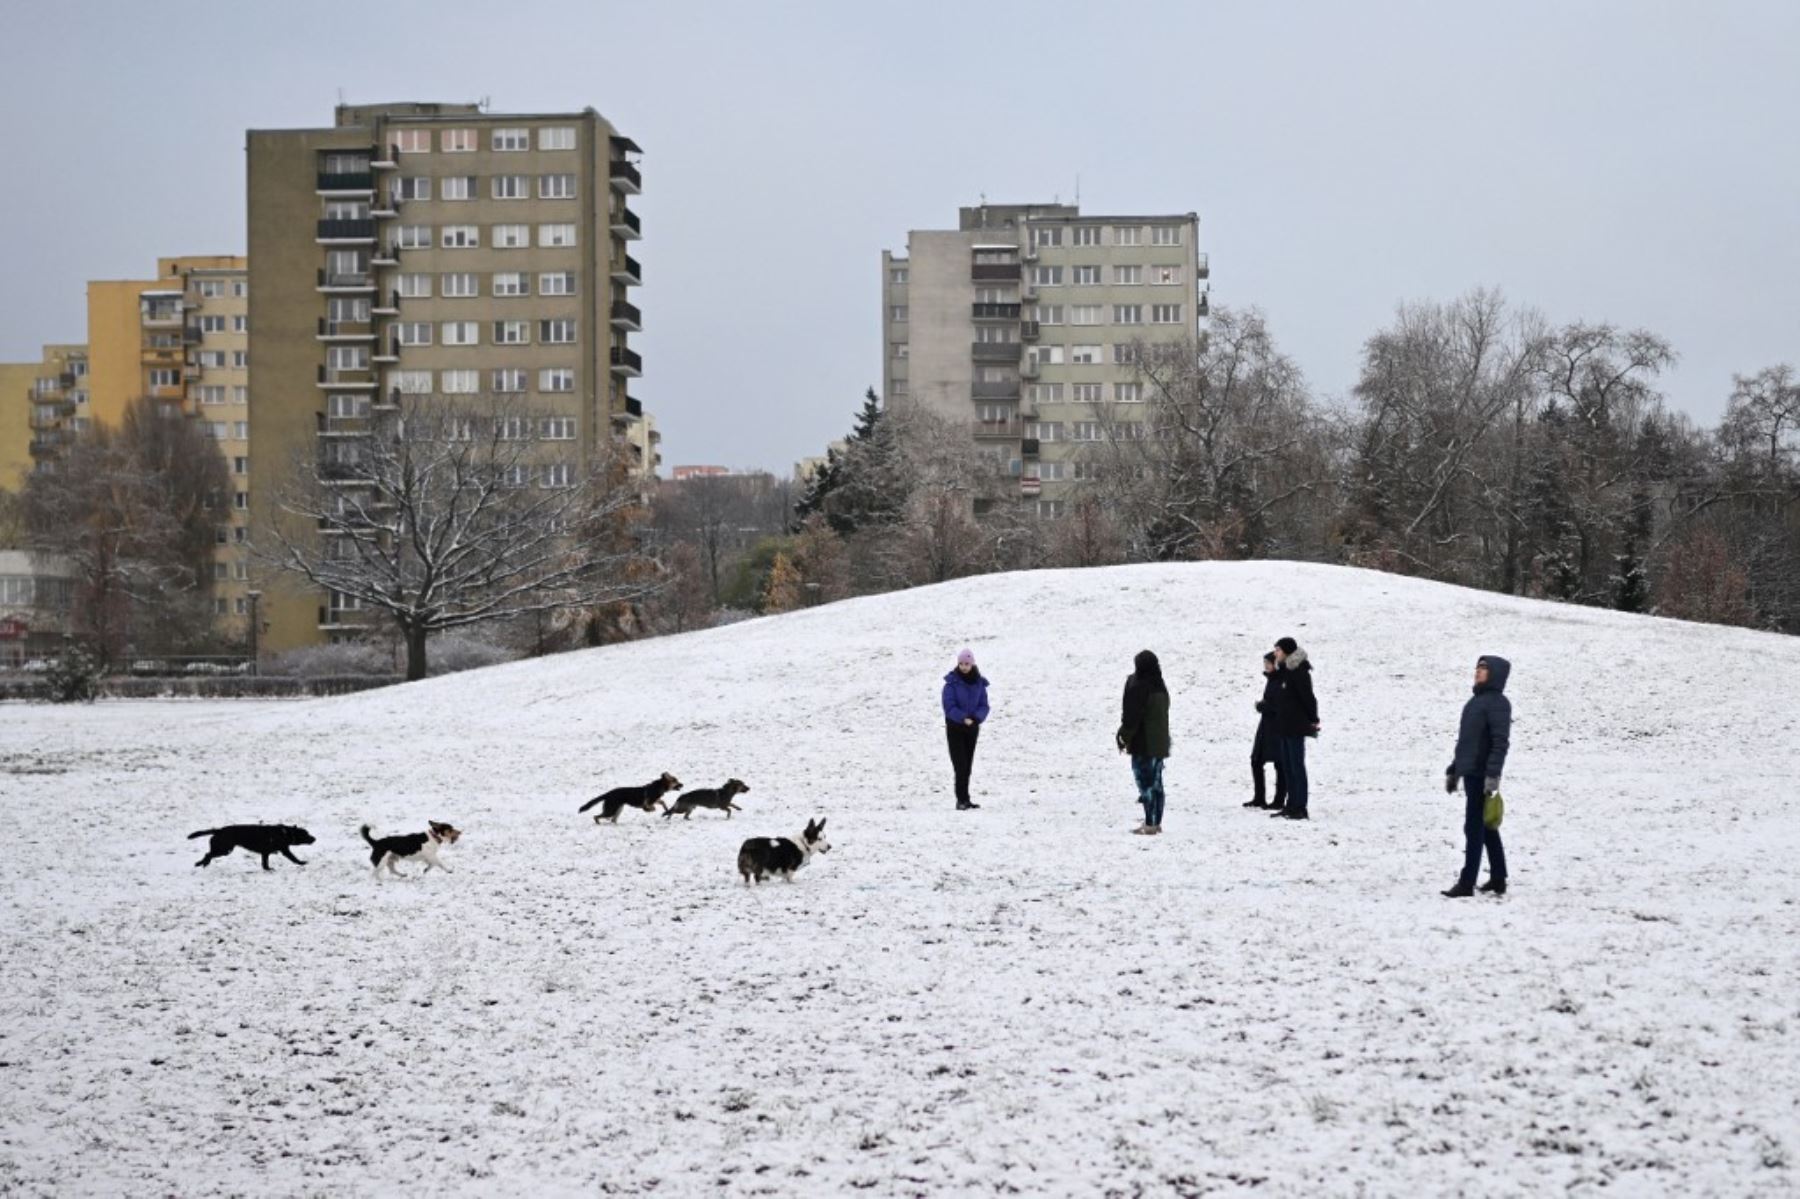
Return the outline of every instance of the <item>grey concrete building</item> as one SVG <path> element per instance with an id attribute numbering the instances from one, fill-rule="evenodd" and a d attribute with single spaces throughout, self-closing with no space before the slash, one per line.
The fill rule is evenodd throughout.
<path id="1" fill-rule="evenodd" d="M 1004 473 L 1019 480 L 1019 498 L 1045 517 L 1059 516 L 1087 473 L 1082 444 L 1099 440 L 1101 419 L 1127 425 L 1145 390 L 1133 355 L 1139 347 L 1190 341 L 1207 313 L 1209 272 L 1206 255 L 1198 253 L 1198 215 L 1082 215 L 1076 206 L 1056 204 L 988 205 L 961 208 L 956 230 L 911 230 L 905 255 L 882 253 L 884 401 L 895 410 L 916 404 L 969 427 L 970 435 Z"/>

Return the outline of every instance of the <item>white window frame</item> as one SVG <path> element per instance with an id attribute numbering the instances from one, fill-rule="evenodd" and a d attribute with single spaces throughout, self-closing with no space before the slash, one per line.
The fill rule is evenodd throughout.
<path id="1" fill-rule="evenodd" d="M 443 346 L 475 346 L 480 344 L 479 337 L 480 322 L 472 321 L 446 321 L 439 323 Z"/>
<path id="2" fill-rule="evenodd" d="M 439 140 L 440 150 L 444 153 L 471 153 L 477 151 L 477 141 L 476 130 L 471 128 L 442 129 Z"/>
<path id="3" fill-rule="evenodd" d="M 540 344 L 549 345 L 574 345 L 577 337 L 577 322 L 572 318 L 550 318 L 539 321 L 538 335 Z"/>
<path id="4" fill-rule="evenodd" d="M 537 234 L 539 248 L 574 248 L 577 244 L 576 224 L 572 222 L 540 223 Z"/>
<path id="5" fill-rule="evenodd" d="M 440 372 L 439 384 L 442 394 L 473 394 L 479 391 L 480 371 L 472 369 L 447 369 Z"/>
<path id="6" fill-rule="evenodd" d="M 1071 365 L 1096 365 L 1102 363 L 1104 356 L 1104 346 L 1097 344 L 1085 344 L 1069 346 L 1069 361 Z"/>
<path id="7" fill-rule="evenodd" d="M 396 277 L 396 289 L 402 298 L 432 298 L 434 291 L 434 277 L 431 273 L 403 273 Z"/>
<path id="8" fill-rule="evenodd" d="M 572 393 L 575 389 L 575 371 L 571 368 L 542 368 L 539 372 L 539 392 L 546 394 L 563 394 Z"/>
<path id="9" fill-rule="evenodd" d="M 491 277 L 491 295 L 496 298 L 513 298 L 527 296 L 529 292 L 529 272 L 495 272 Z"/>
<path id="10" fill-rule="evenodd" d="M 492 225 L 492 249 L 516 249 L 529 248 L 531 243 L 531 227 L 527 224 L 509 224 L 504 223 Z"/>
<path id="11" fill-rule="evenodd" d="M 573 272 L 540 272 L 538 276 L 538 295 L 543 296 L 573 296 L 577 294 L 577 275 Z"/>
<path id="12" fill-rule="evenodd" d="M 480 226 L 475 224 L 443 225 L 441 229 L 440 249 L 476 249 L 481 247 Z"/>
<path id="13" fill-rule="evenodd" d="M 573 173 L 553 173 L 538 176 L 538 195 L 539 199 L 564 200 L 577 198 L 577 176 Z"/>
<path id="14" fill-rule="evenodd" d="M 501 320 L 493 322 L 493 345 L 530 345 L 531 322 L 527 320 Z"/>
<path id="15" fill-rule="evenodd" d="M 529 372 L 521 368 L 494 368 L 490 375 L 492 391 L 496 394 L 525 394 L 529 388 Z"/>
<path id="16" fill-rule="evenodd" d="M 465 202 L 475 199 L 476 178 L 472 176 L 459 176 L 441 176 L 439 187 L 441 200 L 448 202 Z"/>
<path id="17" fill-rule="evenodd" d="M 523 127 L 494 128 L 490 135 L 490 150 L 497 152 L 520 152 L 530 150 L 530 129 Z"/>
<path id="18" fill-rule="evenodd" d="M 473 272 L 451 272 L 441 275 L 441 295 L 445 298 L 480 298 L 479 274 Z"/>
<path id="19" fill-rule="evenodd" d="M 431 131 L 426 128 L 403 128 L 389 131 L 390 144 L 400 153 L 427 154 L 431 152 Z"/>
<path id="20" fill-rule="evenodd" d="M 543 151 L 574 150 L 577 145 L 576 130 L 574 126 L 545 126 L 538 129 L 538 150 Z"/>
<path id="21" fill-rule="evenodd" d="M 496 200 L 525 200 L 531 198 L 530 177 L 522 174 L 507 174 L 491 176 L 491 197 Z"/>

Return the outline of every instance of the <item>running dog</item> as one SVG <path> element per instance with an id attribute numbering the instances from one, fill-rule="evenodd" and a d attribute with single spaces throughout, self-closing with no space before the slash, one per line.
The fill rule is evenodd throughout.
<path id="1" fill-rule="evenodd" d="M 731 802 L 735 795 L 747 792 L 750 788 L 740 780 L 732 778 L 718 789 L 701 789 L 689 792 L 677 799 L 673 805 L 665 805 L 664 812 L 665 820 L 677 815 L 690 820 L 692 810 L 701 808 L 724 811 L 728 820 L 733 812 L 743 810 Z"/>
<path id="2" fill-rule="evenodd" d="M 188 839 L 211 836 L 207 854 L 195 864 L 198 868 L 208 866 L 212 860 L 229 855 L 235 849 L 240 848 L 261 857 L 263 870 L 270 870 L 269 858 L 277 852 L 297 865 L 304 866 L 305 862 L 297 858 L 291 851 L 291 846 L 314 844 L 315 838 L 306 830 L 297 826 L 277 825 L 233 825 L 191 833 Z"/>
<path id="3" fill-rule="evenodd" d="M 436 866 L 450 873 L 449 866 L 438 858 L 438 847 L 442 844 L 454 844 L 461 836 L 461 832 L 445 822 L 428 821 L 428 831 L 423 833 L 396 835 L 377 839 L 371 835 L 371 826 L 364 824 L 360 830 L 363 838 L 371 847 L 371 861 L 375 879 L 379 882 L 382 865 L 386 866 L 390 874 L 403 878 L 410 877 L 399 872 L 396 867 L 399 860 L 422 860 L 425 864 L 424 874 Z"/>
<path id="4" fill-rule="evenodd" d="M 603 820 L 615 823 L 621 811 L 628 806 L 651 812 L 662 806 L 661 797 L 668 792 L 681 790 L 683 784 L 671 774 L 665 771 L 658 779 L 644 786 L 618 788 L 604 793 L 588 801 L 579 808 L 577 812 L 585 812 L 597 805 L 601 805 L 601 811 L 592 818 L 597 825 Z"/>
<path id="5" fill-rule="evenodd" d="M 779 875 L 791 883 L 794 872 L 807 863 L 813 854 L 828 852 L 830 847 L 824 838 L 825 819 L 810 821 L 799 838 L 752 838 L 744 842 L 738 855 L 737 868 L 747 886 L 753 879 L 758 884 L 768 875 Z"/>

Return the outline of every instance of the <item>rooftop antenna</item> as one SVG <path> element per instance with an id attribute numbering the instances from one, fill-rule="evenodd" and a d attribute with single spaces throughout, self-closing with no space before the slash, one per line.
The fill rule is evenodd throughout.
<path id="1" fill-rule="evenodd" d="M 485 113 L 491 107 L 491 96 L 484 96 L 479 99 L 478 108 Z"/>
<path id="2" fill-rule="evenodd" d="M 1080 175 L 1078 171 L 1075 180 L 1074 201 L 1074 205 L 1078 210 L 1080 203 Z"/>

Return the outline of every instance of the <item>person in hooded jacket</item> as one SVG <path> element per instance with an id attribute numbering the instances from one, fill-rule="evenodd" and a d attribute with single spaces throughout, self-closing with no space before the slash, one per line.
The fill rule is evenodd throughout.
<path id="1" fill-rule="evenodd" d="M 1164 806 L 1163 765 L 1171 750 L 1169 722 L 1169 695 L 1157 657 L 1152 651 L 1144 650 L 1135 656 L 1133 674 L 1127 677 L 1123 694 L 1121 723 L 1114 739 L 1120 751 L 1130 753 L 1134 778 L 1144 810 L 1144 821 L 1133 831 L 1138 834 L 1160 835 Z"/>
<path id="2" fill-rule="evenodd" d="M 973 810 L 981 806 L 971 801 L 969 787 L 973 759 L 981 726 L 989 716 L 988 680 L 979 672 L 971 649 L 965 648 L 959 652 L 955 668 L 945 676 L 941 699 L 946 725 L 947 740 L 954 773 L 957 810 Z"/>
<path id="3" fill-rule="evenodd" d="M 1283 637 L 1275 643 L 1276 674 L 1280 681 L 1276 697 L 1274 728 L 1277 740 L 1278 759 L 1287 789 L 1286 805 L 1274 817 L 1295 820 L 1308 820 L 1308 779 L 1305 761 L 1305 739 L 1318 734 L 1320 727 L 1317 704 L 1312 683 L 1312 667 L 1307 655 L 1292 637 Z"/>
<path id="4" fill-rule="evenodd" d="M 1489 862 L 1489 881 L 1478 888 L 1483 892 L 1504 896 L 1507 888 L 1507 867 L 1499 829 L 1485 826 L 1486 797 L 1497 793 L 1510 744 L 1511 704 L 1504 692 L 1510 673 L 1510 661 L 1495 655 L 1485 655 L 1477 660 L 1472 696 L 1462 710 L 1454 757 L 1445 774 L 1445 792 L 1454 794 L 1460 784 L 1465 794 L 1465 860 L 1456 884 L 1441 894 L 1450 898 L 1473 897 L 1484 849 Z"/>
<path id="5" fill-rule="evenodd" d="M 1279 811 L 1285 808 L 1287 788 L 1279 754 L 1278 740 L 1274 724 L 1281 682 L 1274 652 L 1263 654 L 1264 691 L 1262 698 L 1255 703 L 1255 709 L 1260 715 L 1251 755 L 1254 797 L 1243 805 L 1248 808 L 1267 808 Z M 1274 766 L 1275 784 L 1273 802 L 1265 799 L 1264 764 Z"/>

